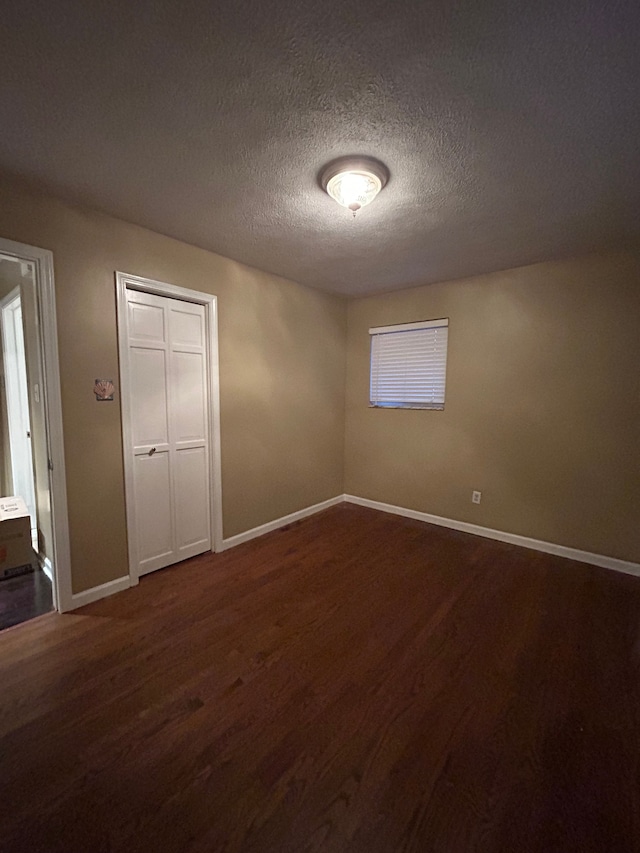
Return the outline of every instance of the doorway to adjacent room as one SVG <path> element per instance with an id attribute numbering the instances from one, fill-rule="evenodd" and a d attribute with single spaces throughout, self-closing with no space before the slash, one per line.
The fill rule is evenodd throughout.
<path id="1" fill-rule="evenodd" d="M 52 258 L 50 252 L 0 238 L 0 630 L 55 609 L 71 609 L 71 592 L 62 434 Z"/>

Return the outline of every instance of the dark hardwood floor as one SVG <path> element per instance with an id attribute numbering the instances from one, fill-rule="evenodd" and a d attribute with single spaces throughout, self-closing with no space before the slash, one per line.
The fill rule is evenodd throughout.
<path id="1" fill-rule="evenodd" d="M 144 578 L 138 587 L 68 615 L 50 615 L 0 635 L 0 849 L 12 853 L 134 851 L 239 851 L 262 853 L 418 851 L 422 853 L 623 853 L 640 850 L 640 579 L 345 504 L 220 555 L 200 557 Z"/>
<path id="2" fill-rule="evenodd" d="M 16 625 L 53 610 L 52 584 L 42 570 L 38 570 L 11 578 L 0 580 L 0 630 Z"/>

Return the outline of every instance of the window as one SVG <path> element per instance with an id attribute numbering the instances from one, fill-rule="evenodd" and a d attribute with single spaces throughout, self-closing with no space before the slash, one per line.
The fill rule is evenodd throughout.
<path id="1" fill-rule="evenodd" d="M 444 409 L 448 330 L 448 319 L 437 320 L 373 328 L 369 330 L 371 337 L 371 360 L 370 405 L 374 407 L 403 408 Z"/>

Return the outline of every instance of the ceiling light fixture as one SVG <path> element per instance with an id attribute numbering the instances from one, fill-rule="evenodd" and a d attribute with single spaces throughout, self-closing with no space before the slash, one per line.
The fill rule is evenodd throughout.
<path id="1" fill-rule="evenodd" d="M 343 157 L 328 164 L 321 172 L 320 181 L 322 188 L 336 201 L 353 212 L 354 217 L 359 209 L 372 201 L 386 184 L 389 178 L 389 172 L 386 166 L 379 161 L 369 157 Z"/>

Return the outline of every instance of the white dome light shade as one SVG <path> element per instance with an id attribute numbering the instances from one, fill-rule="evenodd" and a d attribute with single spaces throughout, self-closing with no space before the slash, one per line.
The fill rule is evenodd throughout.
<path id="1" fill-rule="evenodd" d="M 343 206 L 355 211 L 371 202 L 381 189 L 381 182 L 375 175 L 362 171 L 345 171 L 338 174 L 328 181 L 326 192 L 335 200 Z"/>
<path id="2" fill-rule="evenodd" d="M 358 210 L 371 202 L 385 185 L 388 179 L 388 171 L 383 164 L 371 158 L 342 158 L 328 165 L 324 170 L 321 176 L 321 183 L 326 192 L 336 201 L 343 206 L 353 211 L 354 215 Z"/>

